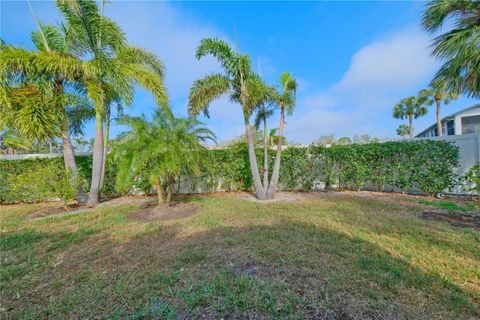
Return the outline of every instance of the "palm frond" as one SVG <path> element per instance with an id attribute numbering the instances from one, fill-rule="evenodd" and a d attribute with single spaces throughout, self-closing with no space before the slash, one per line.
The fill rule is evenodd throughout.
<path id="1" fill-rule="evenodd" d="M 218 73 L 213 73 L 208 75 L 201 79 L 195 81 L 190 89 L 188 107 L 188 113 L 191 115 L 198 115 L 202 110 L 208 117 L 208 108 L 210 103 L 215 99 L 229 92 L 231 88 L 231 83 L 228 77 Z"/>

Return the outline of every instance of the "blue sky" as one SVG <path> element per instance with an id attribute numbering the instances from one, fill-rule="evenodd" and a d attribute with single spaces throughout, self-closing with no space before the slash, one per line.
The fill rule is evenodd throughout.
<path id="1" fill-rule="evenodd" d="M 259 66 L 263 77 L 270 83 L 277 83 L 280 73 L 288 70 L 298 79 L 299 87 L 295 114 L 287 119 L 286 132 L 287 140 L 308 143 L 322 135 L 333 134 L 337 137 L 366 133 L 378 137 L 395 137 L 395 129 L 403 122 L 392 118 L 392 106 L 402 98 L 416 93 L 427 85 L 439 64 L 430 56 L 429 44 L 432 37 L 421 30 L 419 21 L 424 2 L 211 2 L 114 1 L 107 5 L 105 13 L 119 23 L 125 31 L 130 42 L 155 52 L 163 61 L 167 69 L 166 81 L 173 110 L 177 115 L 185 115 L 189 88 L 192 82 L 207 73 L 218 69 L 216 62 L 208 58 L 197 61 L 194 56 L 195 49 L 202 38 L 216 36 L 233 43 L 235 29 L 241 51 L 249 53 L 255 68 Z M 8 43 L 31 48 L 30 31 L 37 28 L 25 1 L 1 1 L 1 37 Z M 203 119 L 221 140 L 230 139 L 244 132 L 240 107 L 229 102 L 227 98 L 222 98 L 211 105 L 211 119 Z M 61 18 L 52 1 L 34 1 L 33 5 L 39 18 L 44 22 L 59 23 Z M 150 94 L 138 89 L 133 107 L 126 112 L 133 115 L 151 114 L 155 106 Z M 475 103 L 473 99 L 462 98 L 443 108 L 443 116 Z M 416 133 L 434 122 L 434 111 L 432 107 L 426 116 L 414 122 Z M 125 128 L 113 125 L 113 136 Z M 274 117 L 270 121 L 270 127 L 277 127 L 278 120 Z M 88 137 L 93 134 L 93 124 L 87 126 Z"/>

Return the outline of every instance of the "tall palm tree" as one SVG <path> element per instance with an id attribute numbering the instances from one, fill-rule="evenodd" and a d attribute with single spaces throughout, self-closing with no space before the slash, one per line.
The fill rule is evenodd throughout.
<path id="1" fill-rule="evenodd" d="M 285 114 L 290 115 L 292 114 L 296 103 L 296 98 L 297 82 L 289 72 L 283 72 L 280 77 L 281 90 L 276 95 L 276 102 L 280 110 L 280 121 L 278 131 L 278 135 L 276 156 L 271 179 L 267 191 L 267 199 L 273 199 L 275 193 L 279 178 L 283 137 L 283 132 L 285 121 Z"/>
<path id="2" fill-rule="evenodd" d="M 480 1 L 474 0 L 432 0 L 427 3 L 423 13 L 422 22 L 423 26 L 428 32 L 433 33 L 439 31 L 447 22 L 453 26 L 446 32 L 434 38 L 432 43 L 433 51 L 433 55 L 444 63 L 434 76 L 433 83 L 437 85 L 442 85 L 446 87 L 447 91 L 465 93 L 469 96 L 476 98 L 480 98 L 480 48 L 479 44 L 480 34 Z"/>
<path id="3" fill-rule="evenodd" d="M 62 140 L 64 160 L 64 164 L 66 169 L 69 173 L 72 183 L 77 184 L 77 202 L 84 203 L 86 200 L 86 195 L 81 184 L 77 183 L 78 171 L 74 155 L 74 151 L 70 133 L 69 119 L 67 110 L 83 117 L 70 117 L 70 119 L 75 119 L 75 123 L 83 124 L 86 118 L 90 118 L 91 114 L 86 110 L 90 109 L 88 102 L 86 102 L 78 95 L 72 99 L 82 102 L 73 108 L 67 106 L 66 101 L 58 100 L 57 107 L 58 111 L 61 115 L 61 125 L 60 132 Z M 61 29 L 50 25 L 42 26 L 37 17 L 29 0 L 31 11 L 39 29 L 39 32 L 32 32 L 32 39 L 38 51 L 44 51 L 48 53 L 54 51 L 61 54 L 69 54 L 65 36 Z M 66 96 L 65 89 L 68 84 L 59 74 L 51 78 L 54 86 L 54 94 L 58 96 Z M 81 125 L 77 125 L 77 130 L 81 130 Z"/>
<path id="4" fill-rule="evenodd" d="M 419 97 L 411 96 L 401 100 L 401 101 L 394 106 L 394 110 L 393 114 L 394 118 L 401 119 L 408 119 L 409 125 L 408 124 L 410 140 L 413 140 L 413 119 L 416 119 L 427 114 L 428 110 L 424 105 L 426 99 Z"/>
<path id="5" fill-rule="evenodd" d="M 254 123 L 254 127 L 258 130 L 262 124 L 263 126 L 263 147 L 264 151 L 263 170 L 263 186 L 268 188 L 269 170 L 268 156 L 269 140 L 269 136 L 267 132 L 267 119 L 273 115 L 275 111 L 275 107 L 273 101 L 269 101 L 272 97 L 270 92 L 265 92 L 264 100 L 256 109 L 256 113 Z"/>
<path id="6" fill-rule="evenodd" d="M 205 148 L 200 143 L 209 140 L 215 141 L 215 135 L 194 117 L 186 118 L 177 118 L 158 109 L 152 121 L 148 121 L 143 117 L 121 117 L 119 122 L 130 127 L 130 131 L 124 134 L 114 149 L 113 153 L 118 165 L 117 185 L 121 190 L 128 191 L 139 172 L 146 172 L 149 182 L 157 189 L 158 205 L 162 205 L 165 201 L 170 206 L 174 185 L 177 178 L 184 173 L 198 174 L 202 152 Z M 164 185 L 166 185 L 166 197 L 164 197 Z"/>
<path id="7" fill-rule="evenodd" d="M 83 59 L 85 68 L 88 68 L 89 74 L 86 78 L 86 86 L 89 97 L 94 103 L 96 116 L 95 142 L 93 152 L 92 178 L 88 204 L 93 205 L 98 203 L 102 185 L 101 185 L 105 162 L 104 157 L 105 144 L 104 137 L 104 113 L 110 88 L 115 92 L 118 97 L 128 105 L 132 103 L 136 83 L 137 84 L 152 92 L 156 98 L 158 105 L 169 111 L 168 99 L 163 79 L 164 75 L 163 66 L 155 55 L 142 49 L 134 47 L 128 45 L 123 32 L 117 24 L 103 15 L 104 0 L 101 4 L 101 13 L 94 0 L 57 0 L 57 5 L 66 20 L 66 33 L 68 43 L 77 56 Z"/>
<path id="8" fill-rule="evenodd" d="M 409 133 L 409 126 L 405 124 L 401 124 L 396 130 L 397 135 L 402 137 L 404 140 Z"/>
<path id="9" fill-rule="evenodd" d="M 435 103 L 436 107 L 436 115 L 438 136 L 441 137 L 443 133 L 441 119 L 441 107 L 442 101 L 446 106 L 453 100 L 458 99 L 458 94 L 450 91 L 444 90 L 438 87 L 433 87 L 433 86 L 427 89 L 424 89 L 419 92 L 419 96 L 424 97 L 427 99 L 425 103 L 429 105 Z"/>
<path id="10" fill-rule="evenodd" d="M 94 148 L 93 153 L 92 178 L 88 204 L 93 205 L 98 203 L 101 189 L 101 181 L 103 161 L 104 139 L 103 127 L 104 123 L 104 113 L 108 90 L 112 89 L 127 106 L 132 103 L 135 88 L 137 84 L 153 93 L 159 106 L 169 110 L 168 99 L 163 79 L 163 67 L 157 56 L 142 49 L 130 46 L 126 42 L 125 35 L 119 26 L 111 20 L 99 13 L 99 8 L 94 0 L 57 0 L 57 5 L 66 20 L 64 27 L 67 46 L 74 55 L 67 55 L 56 52 L 31 52 L 27 50 L 2 46 L 0 53 L 0 81 L 3 85 L 6 75 L 13 73 L 47 75 L 51 77 L 61 77 L 67 81 L 79 84 L 83 89 L 94 106 L 96 123 Z M 2 103 L 5 90 L 4 86 L 0 85 L 0 103 Z"/>
<path id="11" fill-rule="evenodd" d="M 248 148 L 250 166 L 254 184 L 257 199 L 263 200 L 266 199 L 266 187 L 262 185 L 258 169 L 255 153 L 252 129 L 250 125 L 250 118 L 255 107 L 258 106 L 258 97 L 254 94 L 261 87 L 265 85 L 258 75 L 252 71 L 249 56 L 241 54 L 238 49 L 234 50 L 224 41 L 212 37 L 201 40 L 196 52 L 196 58 L 200 59 L 208 55 L 215 57 L 220 64 L 223 73 L 212 73 L 194 82 L 190 90 L 188 107 L 190 115 L 198 115 L 202 110 L 207 117 L 210 102 L 225 94 L 229 94 L 231 101 L 239 103 L 242 109 L 246 133 Z"/>

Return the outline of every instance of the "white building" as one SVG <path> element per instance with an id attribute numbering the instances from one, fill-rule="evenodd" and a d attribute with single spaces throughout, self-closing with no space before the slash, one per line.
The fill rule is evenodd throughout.
<path id="1" fill-rule="evenodd" d="M 475 104 L 475 105 L 459 111 L 443 118 L 441 121 L 443 130 L 442 129 L 443 135 L 460 135 L 471 134 L 475 133 L 480 134 L 480 104 Z M 416 136 L 416 137 L 420 138 L 433 137 L 438 136 L 437 122 L 436 122 Z"/>

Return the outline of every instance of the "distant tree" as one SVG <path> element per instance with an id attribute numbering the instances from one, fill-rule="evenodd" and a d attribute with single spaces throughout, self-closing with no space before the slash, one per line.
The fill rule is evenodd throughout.
<path id="1" fill-rule="evenodd" d="M 348 137 L 344 136 L 346 137 L 342 137 L 338 139 L 336 143 L 340 145 L 347 145 L 352 143 L 352 140 Z"/>
<path id="2" fill-rule="evenodd" d="M 89 144 L 90 143 L 86 140 L 85 140 L 83 136 L 78 137 L 74 138 L 74 145 L 77 152 L 83 153 L 86 146 L 87 147 Z"/>
<path id="3" fill-rule="evenodd" d="M 411 96 L 401 100 L 401 101 L 394 106 L 394 110 L 393 114 L 394 118 L 401 119 L 408 119 L 409 123 L 409 132 L 410 140 L 413 140 L 414 135 L 413 134 L 413 120 L 425 115 L 428 111 L 424 105 L 426 100 L 426 98 Z"/>
<path id="4" fill-rule="evenodd" d="M 425 102 L 427 105 L 436 104 L 436 115 L 438 136 L 441 137 L 443 133 L 441 119 L 441 106 L 442 102 L 446 105 L 450 103 L 453 100 L 458 99 L 458 94 L 453 92 L 448 91 L 440 88 L 441 87 L 429 87 L 431 88 L 421 90 L 418 95 L 427 99 Z"/>
<path id="5" fill-rule="evenodd" d="M 278 133 L 278 128 L 273 128 L 271 129 L 270 130 L 268 136 L 270 146 L 272 147 L 274 146 L 276 141 L 278 141 L 279 138 Z M 283 134 L 282 137 L 282 144 L 288 144 L 285 136 Z"/>
<path id="6" fill-rule="evenodd" d="M 314 140 L 314 142 L 312 143 L 319 145 L 332 145 L 336 143 L 337 141 L 334 136 L 335 135 L 321 135 L 318 139 Z"/>
<path id="7" fill-rule="evenodd" d="M 422 22 L 424 28 L 429 32 L 434 33 L 438 31 L 447 23 L 453 26 L 450 30 L 434 38 L 432 43 L 433 51 L 433 55 L 444 63 L 436 73 L 432 82 L 436 86 L 440 86 L 448 92 L 461 92 L 475 98 L 480 98 L 480 48 L 479 44 L 480 34 L 480 1 L 476 0 L 432 0 L 427 3 L 423 13 Z"/>
<path id="8" fill-rule="evenodd" d="M 409 126 L 405 124 L 401 124 L 396 130 L 397 135 L 402 137 L 404 140 L 406 136 L 409 135 Z"/>
<path id="9" fill-rule="evenodd" d="M 361 135 L 355 135 L 353 140 L 355 144 L 356 143 L 360 144 L 363 143 L 367 143 L 378 142 L 379 140 L 378 138 L 370 136 L 369 134 L 363 134 Z"/>

